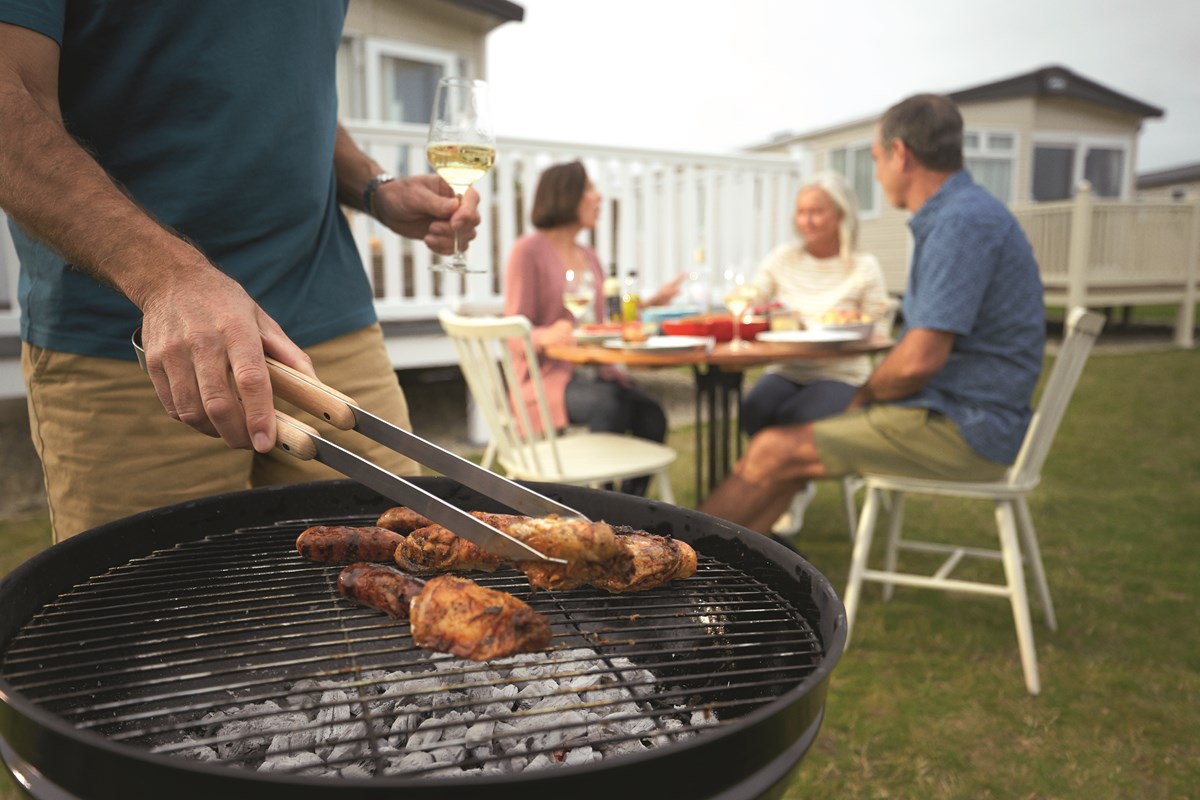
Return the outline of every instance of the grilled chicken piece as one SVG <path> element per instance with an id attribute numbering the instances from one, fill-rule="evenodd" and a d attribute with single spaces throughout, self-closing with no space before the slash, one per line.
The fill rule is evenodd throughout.
<path id="1" fill-rule="evenodd" d="M 482 587 L 467 579 L 451 576 L 440 576 L 427 582 L 385 565 L 360 563 L 346 567 L 339 575 L 338 583 L 341 594 L 354 602 L 383 611 L 396 619 L 409 619 L 414 643 L 421 647 L 477 661 L 483 661 L 523 652 L 532 652 L 546 648 L 552 636 L 548 620 L 519 599 L 507 593 Z"/>
<path id="2" fill-rule="evenodd" d="M 419 646 L 476 661 L 484 661 L 517 653 L 538 651 L 546 648 L 552 636 L 548 620 L 517 598 L 507 593 L 482 587 L 465 578 L 444 575 L 429 580 L 424 590 L 411 602 L 411 626 L 414 642 Z"/>
<path id="3" fill-rule="evenodd" d="M 302 532 L 295 543 L 300 555 L 309 560 L 334 564 L 364 561 L 377 562 L 391 562 L 398 545 L 404 541 L 404 536 L 381 527 L 312 526 Z"/>
<path id="4" fill-rule="evenodd" d="M 415 530 L 434 524 L 433 521 L 409 508 L 402 506 L 396 506 L 385 511 L 379 518 L 376 524 L 380 527 L 394 531 L 401 534 L 407 534 Z"/>
<path id="5" fill-rule="evenodd" d="M 627 551 L 619 545 L 618 538 L 609 525 L 603 522 L 593 523 L 576 519 L 564 519 L 552 515 L 545 517 L 520 517 L 498 520 L 492 523 L 508 534 L 548 556 L 560 558 L 567 561 L 566 565 L 540 561 L 519 561 L 513 565 L 525 574 L 533 589 L 566 590 L 593 583 L 604 576 L 612 576 L 618 580 L 627 580 L 632 570 L 632 559 Z"/>
<path id="6" fill-rule="evenodd" d="M 695 573 L 697 566 L 697 557 L 694 549 L 684 542 L 644 532 L 632 532 L 617 536 L 618 542 L 630 555 L 632 562 L 632 569 L 629 575 L 623 579 L 615 575 L 606 575 L 592 582 L 592 586 L 614 593 L 644 591 L 654 588 L 674 579 L 689 577 Z"/>
<path id="7" fill-rule="evenodd" d="M 394 560 L 402 569 L 415 574 L 476 571 L 491 572 L 504 565 L 504 560 L 485 551 L 473 543 L 458 536 L 443 526 L 432 524 L 425 527 L 412 531 L 394 551 Z"/>

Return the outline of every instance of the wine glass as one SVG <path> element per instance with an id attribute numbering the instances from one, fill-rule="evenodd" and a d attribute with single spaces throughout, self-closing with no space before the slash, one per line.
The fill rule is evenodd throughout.
<path id="1" fill-rule="evenodd" d="M 492 168 L 495 158 L 495 141 L 490 114 L 487 84 L 483 81 L 447 76 L 439 81 L 436 90 L 426 150 L 429 163 L 453 190 L 460 201 L 468 188 Z M 486 271 L 469 269 L 454 231 L 454 253 L 450 260 L 432 268 L 462 273 Z"/>
<path id="2" fill-rule="evenodd" d="M 739 268 L 731 268 L 725 272 L 724 304 L 733 317 L 733 339 L 728 347 L 732 350 L 744 349 L 748 345 L 740 336 L 740 325 L 746 312 L 756 299 L 759 293 L 757 287 L 749 281 L 744 271 Z"/>
<path id="3" fill-rule="evenodd" d="M 580 270 L 568 269 L 565 274 L 563 294 L 563 303 L 571 313 L 577 325 L 595 301 L 595 290 L 594 277 L 591 270 L 586 268 Z"/>

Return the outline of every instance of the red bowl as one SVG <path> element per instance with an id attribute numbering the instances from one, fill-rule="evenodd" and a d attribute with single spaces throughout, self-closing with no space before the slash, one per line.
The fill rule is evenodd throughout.
<path id="1" fill-rule="evenodd" d="M 711 336 L 718 342 L 729 342 L 733 337 L 733 321 L 730 315 L 711 314 L 664 321 L 659 324 L 663 335 Z M 768 329 L 768 320 L 755 317 L 741 324 L 739 333 L 743 339 L 752 340 L 760 332 Z"/>

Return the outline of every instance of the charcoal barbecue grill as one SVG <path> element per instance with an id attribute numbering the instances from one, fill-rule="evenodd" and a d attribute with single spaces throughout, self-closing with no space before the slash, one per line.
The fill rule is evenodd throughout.
<path id="1" fill-rule="evenodd" d="M 677 537 L 693 545 L 701 557 L 696 575 L 644 593 L 614 595 L 589 589 L 531 593 L 521 573 L 510 570 L 472 576 L 483 585 L 511 592 L 551 619 L 555 638 L 546 652 L 479 665 L 413 647 L 407 624 L 344 601 L 336 592 L 337 567 L 306 562 L 293 549 L 296 535 L 310 524 L 370 524 L 391 502 L 348 480 L 234 493 L 156 510 L 105 525 L 46 550 L 0 581 L 0 753 L 16 779 L 38 798 L 223 797 L 287 798 L 464 798 L 490 796 L 601 798 L 662 794 L 691 799 L 780 796 L 820 728 L 828 680 L 845 643 L 845 611 L 828 581 L 806 561 L 765 537 L 694 511 L 624 495 L 545 483 L 531 486 L 589 516 Z M 506 510 L 445 478 L 420 478 L 421 486 L 465 509 Z M 314 754 L 291 742 L 334 730 Z M 480 683 L 514 700 L 477 699 Z M 498 740 L 516 728 L 519 757 Z M 413 754 L 449 751 L 450 764 Z M 504 671 L 517 660 L 540 676 Z M 484 739 L 461 717 L 487 723 Z M 588 728 L 582 719 L 608 714 Z M 311 774 L 318 760 L 327 774 Z"/>

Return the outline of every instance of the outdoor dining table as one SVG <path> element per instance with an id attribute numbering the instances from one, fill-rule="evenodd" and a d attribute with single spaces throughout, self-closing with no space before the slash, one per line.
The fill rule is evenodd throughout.
<path id="1" fill-rule="evenodd" d="M 547 356 L 579 365 L 621 364 L 628 367 L 649 368 L 689 366 L 693 372 L 695 400 L 695 486 L 697 503 L 729 473 L 733 459 L 741 455 L 741 438 L 735 419 L 740 403 L 745 371 L 754 367 L 777 362 L 833 358 L 845 358 L 882 352 L 892 347 L 895 341 L 887 337 L 875 337 L 848 342 L 773 343 L 746 341 L 736 348 L 727 343 L 711 343 L 707 346 L 656 349 L 633 346 L 612 346 L 593 341 L 548 345 L 545 350 Z"/>

